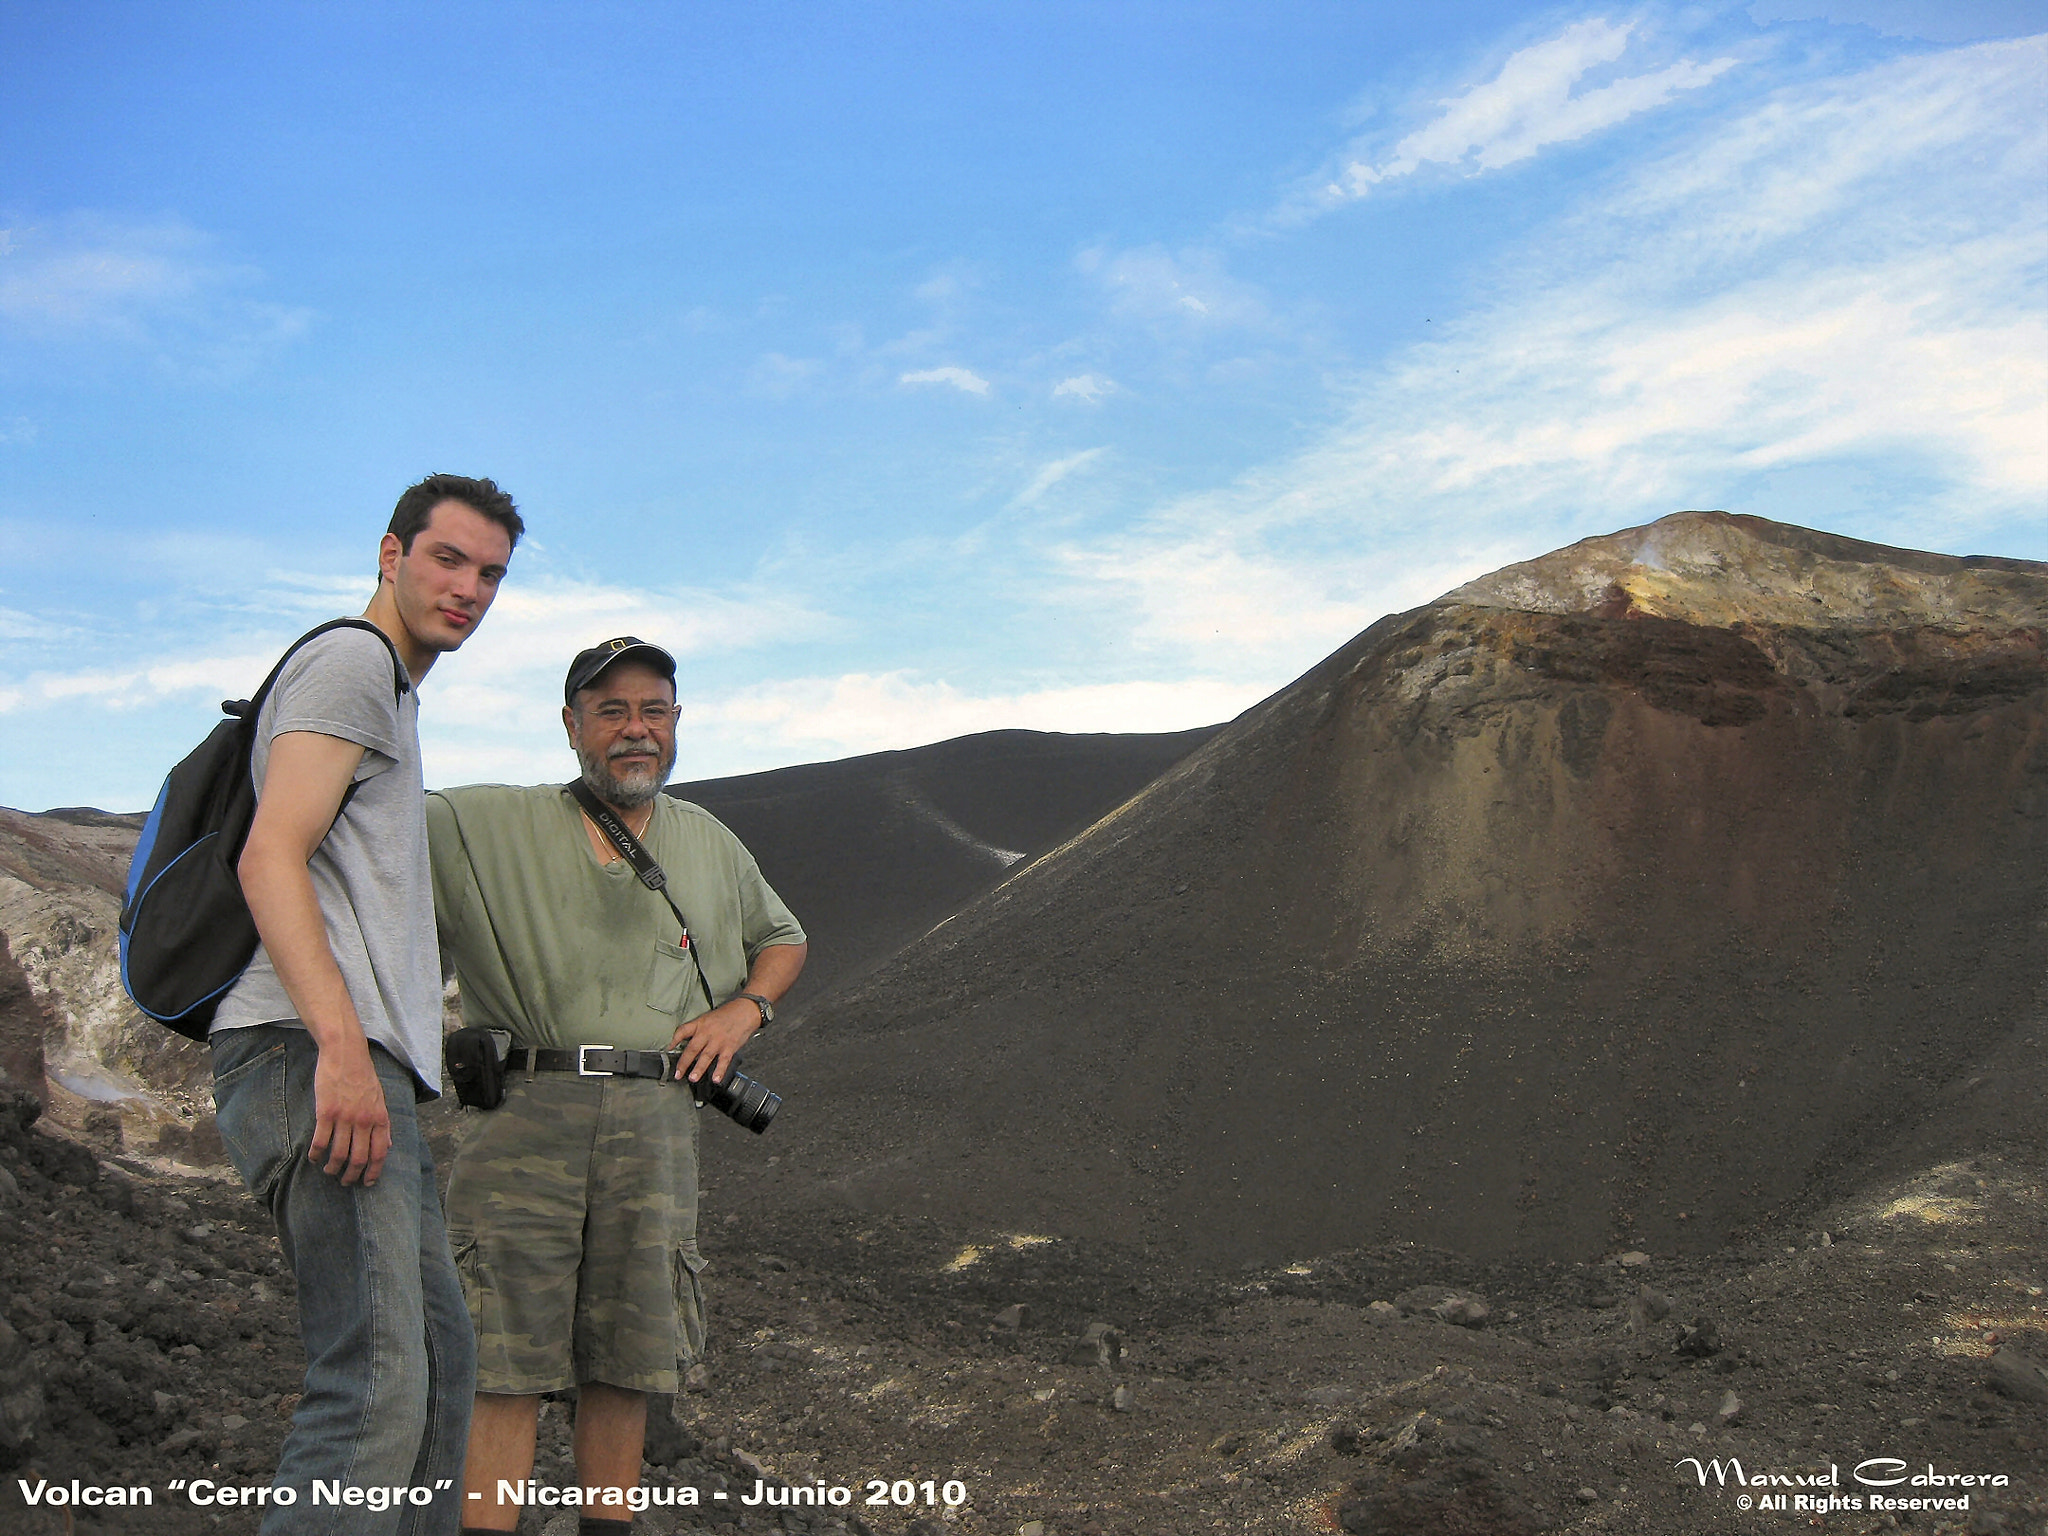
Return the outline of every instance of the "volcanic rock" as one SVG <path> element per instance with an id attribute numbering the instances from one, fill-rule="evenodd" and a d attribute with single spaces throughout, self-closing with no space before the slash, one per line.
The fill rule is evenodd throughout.
<path id="1" fill-rule="evenodd" d="M 1121 1331 L 1111 1324 L 1099 1321 L 1090 1323 L 1077 1343 L 1072 1357 L 1075 1363 L 1094 1365 L 1106 1370 L 1114 1370 L 1120 1363 L 1124 1350 L 1124 1337 Z"/>
<path id="2" fill-rule="evenodd" d="M 2009 1397 L 2038 1404 L 2048 1404 L 2048 1363 L 2009 1345 L 2002 1345 L 1993 1352 L 1988 1364 L 1987 1380 L 1994 1389 Z"/>
<path id="3" fill-rule="evenodd" d="M 797 1112 L 777 1124 L 779 1165 L 722 1165 L 732 1140 L 706 1138 L 713 1175 L 743 1178 L 747 1200 L 919 1211 L 1000 1230 L 1070 1232 L 1225 1264 L 1404 1239 L 1478 1255 L 1583 1259 L 1618 1250 L 1705 1253 L 1772 1212 L 1809 1207 L 1879 1169 L 2042 1132 L 2042 1063 L 2015 1036 L 2048 966 L 2048 566 L 1897 550 L 1744 517 L 1688 512 L 1512 568 L 1372 627 L 1076 838 L 1036 860 L 836 999 L 829 1020 L 761 1044 L 757 1066 Z M 1964 1094 L 1975 1068 L 2002 1061 L 2012 1086 Z"/>
<path id="4" fill-rule="evenodd" d="M 142 1017 L 120 984 L 117 943 L 118 921 L 127 863 L 143 818 L 76 807 L 34 815 L 0 807 L 0 929 L 44 1013 L 36 1089 L 74 1129 L 89 1112 L 116 1118 L 128 1146 L 151 1147 L 161 1124 L 210 1113 L 210 1065 L 204 1048 Z M 0 1058 L 10 1049 L 7 1026 L 0 1022 Z M 0 1021 L 9 1009 L 0 999 Z"/>
<path id="5" fill-rule="evenodd" d="M 1651 1326 L 1668 1315 L 1673 1304 L 1671 1298 L 1658 1292 L 1649 1286 L 1642 1286 L 1635 1299 L 1631 1302 L 1627 1327 L 1629 1331 L 1639 1333 L 1647 1332 Z"/>
<path id="6" fill-rule="evenodd" d="M 0 1087 L 32 1092 L 40 1101 L 46 1094 L 44 1040 L 51 1023 L 47 1009 L 35 995 L 27 977 L 12 954 L 5 934 L 0 932 Z"/>
<path id="7" fill-rule="evenodd" d="M 1393 1302 L 1403 1314 L 1432 1316 L 1442 1322 L 1465 1327 L 1483 1327 L 1490 1316 L 1490 1309 L 1485 1301 L 1476 1295 L 1440 1286 L 1424 1286 L 1411 1289 L 1396 1296 Z"/>
<path id="8" fill-rule="evenodd" d="M 24 1462 L 32 1451 L 43 1423 L 44 1403 L 41 1381 L 26 1341 L 5 1321 L 0 1319 L 0 1469 L 11 1468 Z"/>

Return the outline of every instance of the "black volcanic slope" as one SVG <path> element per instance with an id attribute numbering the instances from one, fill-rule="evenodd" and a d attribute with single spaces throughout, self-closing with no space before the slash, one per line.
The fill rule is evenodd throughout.
<path id="1" fill-rule="evenodd" d="M 811 945 L 805 976 L 792 998 L 792 1017 L 813 1009 L 836 984 L 868 970 L 999 882 L 1015 862 L 1047 852 L 1118 805 L 1215 734 L 1218 726 L 1176 733 L 1088 735 L 1006 730 L 971 735 L 924 747 L 673 786 L 670 792 L 706 808 L 737 832 L 806 929 Z"/>
<path id="2" fill-rule="evenodd" d="M 789 1100 L 768 1141 L 707 1134 L 711 1172 L 731 1208 L 837 1204 L 935 1214 L 962 1225 L 1123 1239 L 1203 1262 L 1279 1258 L 1398 1238 L 1488 1255 L 1580 1258 L 1625 1245 L 1670 1252 L 1713 1248 L 1743 1225 L 1867 1178 L 1888 1161 L 1996 1139 L 2045 1143 L 2040 1053 L 2019 1046 L 2039 1025 L 2048 960 L 2048 565 L 1903 552 L 1726 514 L 1683 514 L 1510 569 L 1368 630 L 1080 837 L 1032 864 L 842 995 L 818 1022 L 760 1043 L 753 1066 Z"/>

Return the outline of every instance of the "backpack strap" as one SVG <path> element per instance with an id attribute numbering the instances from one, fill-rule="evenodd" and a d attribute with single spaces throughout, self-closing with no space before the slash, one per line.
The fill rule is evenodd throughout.
<path id="1" fill-rule="evenodd" d="M 377 636 L 389 653 L 393 668 L 394 708 L 412 688 L 411 679 L 390 638 L 375 624 L 359 617 L 330 620 L 305 633 L 289 646 L 250 700 L 222 700 L 222 713 L 238 719 L 245 773 L 252 762 L 254 739 L 260 712 L 291 657 L 311 641 L 334 630 L 348 628 L 365 630 Z M 363 781 L 353 778 L 344 792 L 330 828 L 339 821 Z"/>
<path id="2" fill-rule="evenodd" d="M 351 628 L 365 630 L 377 636 L 390 654 L 393 667 L 394 705 L 413 687 L 410 678 L 390 638 L 373 622 L 357 617 L 330 620 L 303 634 L 288 647 L 252 698 L 245 700 L 222 700 L 222 713 L 245 721 L 252 738 L 256 718 L 289 660 L 296 652 L 315 639 L 336 629 Z"/>

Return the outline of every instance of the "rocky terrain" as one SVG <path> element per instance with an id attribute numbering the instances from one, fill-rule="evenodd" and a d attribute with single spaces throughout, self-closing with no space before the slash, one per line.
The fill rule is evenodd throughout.
<path id="1" fill-rule="evenodd" d="M 1734 1478 L 1839 1473 L 1847 1496 L 1957 1497 L 1957 1487 L 1860 1487 L 1852 1475 L 2006 1478 L 1971 1490 L 1967 1512 L 1855 1511 L 1824 1518 L 1839 1533 L 2048 1531 L 2048 1375 L 2024 1351 L 2048 1326 L 2042 1295 L 2048 1227 L 2039 1163 L 1991 1155 L 1942 1166 L 1819 1213 L 1824 1227 L 1762 1229 L 1704 1260 L 1628 1252 L 1585 1264 L 1492 1263 L 1404 1244 L 1220 1273 L 1151 1264 L 1085 1241 L 980 1231 L 904 1217 L 769 1220 L 725 1209 L 707 1236 L 716 1339 L 704 1373 L 650 1443 L 649 1487 L 699 1489 L 702 1504 L 643 1515 L 644 1530 L 780 1531 L 1171 1536 L 1187 1533 L 1736 1533 L 1808 1528 L 1808 1518 L 1739 1509 Z M 252 1532 L 253 1514 L 190 1507 L 166 1493 L 174 1479 L 260 1485 L 280 1446 L 303 1364 L 292 1337 L 291 1287 L 261 1214 L 232 1182 L 167 1178 L 106 1160 L 9 1117 L 0 1121 L 0 1287 L 9 1298 L 0 1338 L 0 1452 L 8 1459 L 10 1532 Z M 25 1507 L 15 1478 L 154 1488 L 149 1510 L 66 1513 Z M 714 1493 L 749 1494 L 759 1478 L 778 1488 L 847 1487 L 852 1504 L 758 1509 L 714 1522 Z M 538 1478 L 568 1485 L 567 1404 L 547 1405 Z M 528 1531 L 573 1534 L 533 1511 Z M 1704 1488 L 1688 1457 L 1723 1468 Z"/>
<path id="2" fill-rule="evenodd" d="M 2043 1201 L 2048 1009 L 2048 566 L 1902 552 L 1725 514 L 1683 514 L 1514 567 L 1376 627 L 1188 755 L 1135 745 L 1118 773 L 1167 770 L 1126 805 L 1060 800 L 1087 772 L 1045 772 L 1032 810 L 1031 744 L 971 738 L 934 764 L 857 760 L 838 782 L 692 787 L 762 846 L 814 818 L 855 851 L 890 803 L 985 874 L 929 934 L 911 856 L 883 884 L 903 950 L 876 967 L 851 958 L 749 1062 L 789 1100 L 767 1137 L 706 1126 L 712 1353 L 650 1443 L 649 1487 L 704 1501 L 645 1513 L 639 1527 L 1028 1536 L 1239 1533 L 2048 1532 L 2048 1210 Z M 123 851 L 121 817 L 0 813 L 0 917 L 26 974 L 0 966 L 0 1444 L 7 1531 L 251 1532 L 253 1511 L 190 1507 L 171 1480 L 264 1481 L 299 1384 L 290 1289 L 262 1214 L 212 1162 L 190 1062 L 90 1017 Z M 148 1510 L 29 1508 L 21 1479 L 152 1486 Z M 566 1402 L 545 1413 L 540 1480 L 568 1483 Z M 570 1521 L 531 1510 L 530 1531 L 569 1536 Z"/>

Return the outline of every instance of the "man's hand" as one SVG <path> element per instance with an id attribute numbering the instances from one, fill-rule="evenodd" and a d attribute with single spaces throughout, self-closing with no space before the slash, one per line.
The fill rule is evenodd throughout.
<path id="1" fill-rule="evenodd" d="M 676 1081 L 697 1082 L 708 1069 L 713 1084 L 723 1082 L 735 1056 L 761 1026 L 761 1011 L 746 996 L 738 996 L 677 1027 L 669 1048 L 683 1053 L 676 1068 Z M 777 944 L 764 947 L 755 954 L 742 991 L 766 996 L 771 1003 L 779 1001 L 798 977 L 808 953 L 806 944 Z"/>
<path id="2" fill-rule="evenodd" d="M 734 1058 L 760 1027 L 760 1014 L 755 1004 L 746 998 L 738 998 L 678 1026 L 669 1048 L 683 1053 L 676 1067 L 676 1081 L 697 1082 L 708 1070 L 712 1083 L 723 1082 Z"/>
<path id="3" fill-rule="evenodd" d="M 309 1148 L 309 1160 L 318 1164 L 327 1153 L 323 1171 L 331 1176 L 339 1172 L 341 1183 L 375 1186 L 391 1146 L 389 1111 L 382 1086 L 360 1032 L 352 1047 L 346 1039 L 320 1049 L 315 1075 L 315 1128 Z"/>

